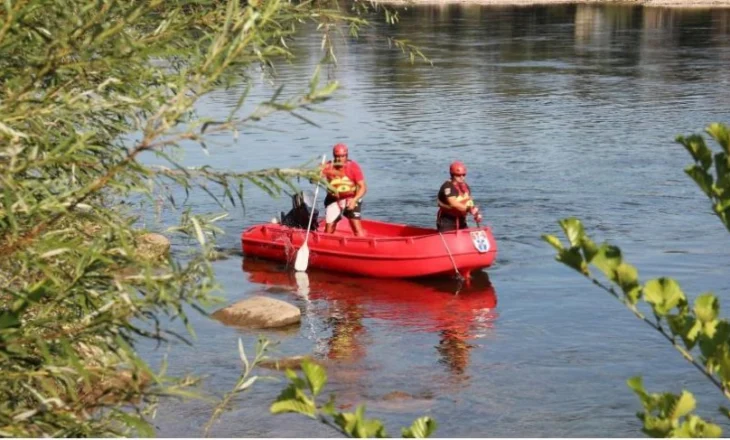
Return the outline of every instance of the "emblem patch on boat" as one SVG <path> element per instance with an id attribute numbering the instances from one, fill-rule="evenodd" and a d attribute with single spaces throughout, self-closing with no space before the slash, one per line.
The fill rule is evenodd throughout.
<path id="1" fill-rule="evenodd" d="M 481 230 L 479 231 L 470 232 L 471 237 L 474 245 L 478 252 L 483 253 L 488 252 L 490 248 L 490 244 L 485 232 Z"/>

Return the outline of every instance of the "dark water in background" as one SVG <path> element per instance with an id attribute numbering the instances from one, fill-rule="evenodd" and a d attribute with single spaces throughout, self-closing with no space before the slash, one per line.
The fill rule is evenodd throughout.
<path id="1" fill-rule="evenodd" d="M 214 263 L 227 303 L 263 293 L 301 306 L 304 319 L 299 330 L 262 333 L 280 342 L 279 356 L 311 353 L 330 362 L 329 392 L 336 392 L 342 404 L 367 403 L 369 415 L 383 419 L 392 436 L 417 416 L 428 413 L 440 422 L 438 436 L 637 436 L 641 427 L 633 414 L 641 407 L 624 380 L 641 373 L 650 391 L 692 390 L 699 397 L 701 414 L 719 421 L 720 395 L 668 345 L 609 296 L 553 260 L 552 249 L 539 239 L 542 233 L 559 234 L 557 219 L 578 215 L 596 240 L 617 243 L 644 280 L 666 274 L 676 278 L 690 297 L 712 289 L 726 306 L 730 293 L 727 277 L 730 238 L 698 189 L 681 171 L 691 160 L 673 136 L 701 131 L 710 121 L 730 122 L 730 9 L 682 10 L 620 6 L 560 6 L 546 7 L 420 7 L 401 12 L 401 23 L 395 28 L 380 24 L 360 38 L 339 43 L 339 67 L 322 75 L 340 81 L 343 90 L 322 108 L 338 114 L 307 115 L 322 126 L 317 129 L 289 116 L 275 116 L 237 140 L 222 135 L 209 144 L 210 157 L 192 145 L 183 162 L 239 171 L 297 165 L 327 153 L 336 141 L 347 142 L 369 181 L 364 216 L 431 226 L 435 219 L 434 197 L 453 159 L 466 161 L 469 181 L 501 248 L 496 263 L 473 289 L 454 297 L 447 282 L 374 281 L 311 272 L 309 302 L 297 295 L 295 280 L 275 265 L 233 258 Z M 195 315 L 197 342 L 193 347 L 143 348 L 154 363 L 167 352 L 172 372 L 204 375 L 206 391 L 220 395 L 232 387 L 241 368 L 235 347 L 240 336 L 250 353 L 259 332 L 236 330 Z M 213 436 L 329 436 L 333 434 L 315 422 L 296 416 L 270 416 L 268 407 L 285 383 L 258 382 L 214 427 Z M 252 187 L 247 193 L 245 215 L 237 208 L 223 222 L 222 247 L 237 249 L 242 228 L 268 219 L 291 205 L 287 197 L 274 200 Z M 199 436 L 211 412 L 210 402 L 164 403 L 155 421 L 160 437 Z M 318 38 L 300 41 L 294 63 L 279 67 L 277 83 L 255 87 L 250 102 L 266 99 L 280 83 L 286 83 L 285 95 L 303 90 L 320 55 Z M 214 94 L 199 105 L 200 115 L 225 118 L 243 87 Z M 386 37 L 406 38 L 425 50 L 435 65 L 410 65 L 397 50 L 387 47 Z M 206 195 L 193 195 L 190 203 L 199 211 L 221 211 Z M 410 399 L 383 399 L 394 391 L 410 394 Z"/>

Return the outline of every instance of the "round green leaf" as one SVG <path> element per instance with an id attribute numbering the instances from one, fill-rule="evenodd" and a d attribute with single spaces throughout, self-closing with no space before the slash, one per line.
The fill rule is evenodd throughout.
<path id="1" fill-rule="evenodd" d="M 695 301 L 694 308 L 696 317 L 704 323 L 713 321 L 717 318 L 719 310 L 719 301 L 715 296 L 709 293 L 698 296 Z"/>
<path id="2" fill-rule="evenodd" d="M 676 281 L 670 278 L 659 278 L 647 282 L 644 287 L 643 291 L 646 301 L 653 305 L 654 312 L 660 316 L 665 316 L 671 310 L 681 303 L 686 302 L 686 298 L 684 294 Z"/>

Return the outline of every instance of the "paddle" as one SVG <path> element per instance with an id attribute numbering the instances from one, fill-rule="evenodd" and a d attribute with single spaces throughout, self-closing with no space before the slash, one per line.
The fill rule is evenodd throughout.
<path id="1" fill-rule="evenodd" d="M 309 258 L 308 238 L 311 227 L 312 222 L 316 204 L 319 187 L 319 183 L 318 183 L 315 190 L 314 199 L 312 203 L 312 213 L 311 211 L 305 238 L 304 243 L 297 253 L 294 267 L 297 272 L 305 272 L 308 266 Z M 321 164 L 324 165 L 326 160 L 326 155 L 323 154 Z"/>

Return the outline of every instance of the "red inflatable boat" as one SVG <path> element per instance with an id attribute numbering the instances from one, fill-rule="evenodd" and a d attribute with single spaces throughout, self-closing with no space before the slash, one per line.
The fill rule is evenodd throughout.
<path id="1" fill-rule="evenodd" d="M 308 242 L 310 252 L 309 267 L 364 276 L 382 278 L 406 278 L 448 274 L 454 274 L 455 269 L 466 278 L 472 270 L 490 267 L 496 258 L 497 246 L 489 227 L 480 227 L 448 232 L 441 234 L 436 230 L 407 225 L 368 220 L 363 220 L 362 224 L 366 237 L 354 237 L 347 221 L 340 221 L 334 234 L 323 233 L 324 223 L 323 218 L 319 228 L 310 232 Z M 298 249 L 303 245 L 306 230 L 284 226 L 276 223 L 254 225 L 241 234 L 243 253 L 247 256 L 253 256 L 282 262 L 293 263 Z"/>

